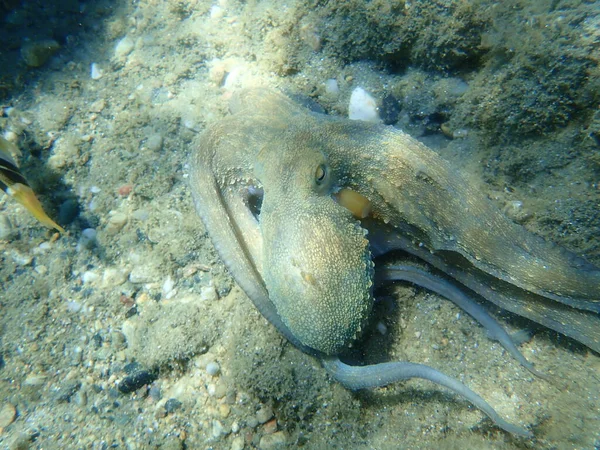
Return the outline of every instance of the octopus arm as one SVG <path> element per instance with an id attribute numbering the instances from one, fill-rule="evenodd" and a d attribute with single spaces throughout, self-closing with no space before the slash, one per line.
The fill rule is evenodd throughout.
<path id="1" fill-rule="evenodd" d="M 447 388 L 469 401 L 483 412 L 500 428 L 512 434 L 530 438 L 534 435 L 527 430 L 504 420 L 499 415 L 484 399 L 456 379 L 452 378 L 437 370 L 425 365 L 400 361 L 383 363 L 365 366 L 351 366 L 344 363 L 337 357 L 327 357 L 322 359 L 323 366 L 334 379 L 350 390 L 366 389 L 385 386 L 398 381 L 416 378 L 427 380 Z"/>

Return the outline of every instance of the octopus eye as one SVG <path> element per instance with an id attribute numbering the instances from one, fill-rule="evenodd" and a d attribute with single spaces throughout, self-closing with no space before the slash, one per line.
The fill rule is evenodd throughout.
<path id="1" fill-rule="evenodd" d="M 327 176 L 327 168 L 324 164 L 320 164 L 317 168 L 315 172 L 315 179 L 316 183 L 320 185 L 321 184 L 326 180 Z"/>

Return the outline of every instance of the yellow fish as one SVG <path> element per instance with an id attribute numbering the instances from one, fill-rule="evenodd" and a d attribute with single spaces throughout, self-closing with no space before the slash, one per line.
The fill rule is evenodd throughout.
<path id="1" fill-rule="evenodd" d="M 48 217 L 27 181 L 20 171 L 11 154 L 19 153 L 18 147 L 1 136 L 0 137 L 0 188 L 9 195 L 21 204 L 41 223 L 49 228 L 53 228 L 64 234 L 65 230 Z"/>

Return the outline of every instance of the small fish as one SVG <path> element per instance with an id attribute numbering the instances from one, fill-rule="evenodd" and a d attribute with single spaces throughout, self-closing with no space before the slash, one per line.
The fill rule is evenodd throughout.
<path id="1" fill-rule="evenodd" d="M 20 171 L 11 154 L 19 153 L 18 147 L 1 136 L 0 137 L 0 187 L 2 190 L 21 204 L 41 223 L 49 228 L 53 228 L 64 234 L 65 230 L 48 217 L 27 181 Z"/>

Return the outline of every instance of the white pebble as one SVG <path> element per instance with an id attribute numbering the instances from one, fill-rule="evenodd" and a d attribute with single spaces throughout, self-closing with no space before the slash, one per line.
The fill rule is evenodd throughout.
<path id="1" fill-rule="evenodd" d="M 92 63 L 91 66 L 90 73 L 91 77 L 93 80 L 97 80 L 101 78 L 103 74 L 102 70 L 100 68 L 97 63 Z"/>
<path id="2" fill-rule="evenodd" d="M 213 361 L 209 362 L 206 366 L 206 370 L 209 375 L 214 376 L 218 375 L 220 371 L 220 367 L 218 363 Z"/>
<path id="3" fill-rule="evenodd" d="M 175 281 L 170 277 L 172 276 L 168 276 L 165 280 L 162 287 L 163 294 L 168 295 L 173 289 L 175 285 Z"/>
<path id="4" fill-rule="evenodd" d="M 200 296 L 203 301 L 214 301 L 218 299 L 218 295 L 214 286 L 211 282 L 208 286 L 205 286 L 201 288 Z"/>
<path id="5" fill-rule="evenodd" d="M 386 335 L 387 333 L 387 329 L 386 325 L 382 322 L 378 322 L 376 327 L 377 327 L 378 332 L 382 335 Z"/>
<path id="6" fill-rule="evenodd" d="M 160 151 L 162 147 L 163 143 L 163 138 L 161 134 L 156 133 L 148 137 L 145 144 L 146 148 L 151 151 L 156 152 Z"/>
<path id="7" fill-rule="evenodd" d="M 325 90 L 328 94 L 332 94 L 337 95 L 339 92 L 339 87 L 336 79 L 329 79 L 324 82 Z"/>
<path id="8" fill-rule="evenodd" d="M 132 216 L 135 220 L 144 221 L 148 219 L 150 214 L 149 213 L 148 211 L 143 209 L 138 209 L 140 210 L 135 210 L 132 214 Z"/>
<path id="9" fill-rule="evenodd" d="M 20 266 L 26 266 L 30 264 L 32 262 L 33 258 L 31 255 L 22 253 L 14 249 L 11 253 L 11 257 L 16 264 Z"/>
<path id="10" fill-rule="evenodd" d="M 133 50 L 134 46 L 134 42 L 131 38 L 126 36 L 120 40 L 117 44 L 115 48 L 115 58 L 120 59 L 128 55 Z"/>
<path id="11" fill-rule="evenodd" d="M 99 279 L 99 275 L 91 271 L 86 271 L 81 275 L 81 279 L 84 284 L 89 284 L 94 282 Z"/>
<path id="12" fill-rule="evenodd" d="M 104 287 L 112 287 L 121 285 L 127 281 L 128 273 L 123 270 L 115 268 L 108 268 L 104 271 L 102 279 L 102 283 Z"/>
<path id="13" fill-rule="evenodd" d="M 349 119 L 354 120 L 359 120 L 376 123 L 380 123 L 380 119 L 376 102 L 374 98 L 370 94 L 360 87 L 356 87 L 352 92 L 349 105 Z"/>
<path id="14" fill-rule="evenodd" d="M 78 313 L 82 308 L 82 304 L 76 301 L 67 301 L 67 310 L 74 313 Z"/>
<path id="15" fill-rule="evenodd" d="M 87 228 L 82 231 L 81 236 L 76 247 L 76 249 L 78 252 L 83 250 L 92 248 L 96 245 L 97 233 L 95 229 L 91 228 Z"/>

